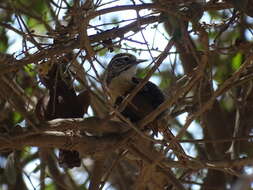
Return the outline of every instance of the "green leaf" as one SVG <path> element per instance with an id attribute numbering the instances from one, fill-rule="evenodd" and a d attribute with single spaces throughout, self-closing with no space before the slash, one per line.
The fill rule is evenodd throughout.
<path id="1" fill-rule="evenodd" d="M 22 118 L 21 114 L 17 112 L 13 112 L 13 122 L 16 123 L 20 122 Z"/>
<path id="2" fill-rule="evenodd" d="M 31 147 L 27 147 L 29 146 L 25 147 L 24 148 L 22 152 L 22 158 L 26 158 L 30 156 L 31 156 L 31 151 L 30 153 Z"/>
<path id="3" fill-rule="evenodd" d="M 24 69 L 27 74 L 28 72 L 28 75 L 32 77 L 36 75 L 35 68 L 35 66 L 31 64 L 24 66 Z"/>
<path id="4" fill-rule="evenodd" d="M 30 96 L 31 96 L 33 92 L 33 88 L 26 88 L 25 91 L 26 94 Z"/>
<path id="5" fill-rule="evenodd" d="M 105 48 L 103 49 L 98 52 L 99 57 L 100 56 L 104 56 L 107 52 L 108 51 L 107 48 Z"/>
<path id="6" fill-rule="evenodd" d="M 148 68 L 143 68 L 145 69 L 139 68 L 138 67 L 137 73 L 137 77 L 140 78 L 144 78 L 145 77 L 148 70 Z"/>
<path id="7" fill-rule="evenodd" d="M 232 68 L 234 71 L 238 70 L 241 64 L 242 60 L 242 55 L 239 51 L 232 59 Z"/>
<path id="8" fill-rule="evenodd" d="M 163 77 L 160 84 L 160 88 L 163 89 L 167 88 L 169 85 L 171 81 L 171 80 L 172 79 Z"/>
<path id="9" fill-rule="evenodd" d="M 55 185 L 54 187 L 53 183 L 51 183 L 47 185 L 46 186 L 45 190 L 55 190 Z"/>
<path id="10" fill-rule="evenodd" d="M 28 18 L 27 21 L 27 26 L 31 29 L 37 32 L 45 32 L 46 30 L 46 29 L 43 24 L 42 24 L 35 19 L 31 18 Z"/>
<path id="11" fill-rule="evenodd" d="M 8 44 L 9 46 L 8 42 L 8 38 L 6 34 L 6 30 L 2 28 L 0 28 L 0 52 L 6 52 L 7 48 L 8 50 Z"/>

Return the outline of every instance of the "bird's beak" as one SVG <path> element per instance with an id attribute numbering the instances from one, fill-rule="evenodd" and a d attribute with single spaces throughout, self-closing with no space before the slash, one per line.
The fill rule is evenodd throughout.
<path id="1" fill-rule="evenodd" d="M 136 62 L 138 64 L 144 62 L 149 60 L 143 59 L 137 59 Z"/>

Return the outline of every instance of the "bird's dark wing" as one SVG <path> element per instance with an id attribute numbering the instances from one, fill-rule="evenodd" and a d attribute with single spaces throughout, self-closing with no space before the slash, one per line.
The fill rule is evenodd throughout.
<path id="1" fill-rule="evenodd" d="M 152 104 L 153 109 L 156 109 L 159 105 L 165 101 L 165 97 L 163 93 L 158 86 L 153 83 L 149 81 L 144 85 L 144 87 L 137 93 L 140 95 L 146 98 L 146 100 Z M 132 81 L 138 85 L 141 81 L 142 83 L 143 79 L 135 78 L 133 78 Z"/>
<path id="2" fill-rule="evenodd" d="M 136 121 L 140 120 L 157 108 L 160 104 L 164 102 L 165 98 L 165 97 L 161 90 L 153 83 L 149 81 L 145 84 L 145 85 L 136 95 L 124 110 L 122 114 L 133 122 L 138 122 Z M 134 78 L 132 80 L 136 85 L 134 86 L 136 86 L 144 79 Z M 116 101 L 116 105 L 119 105 L 122 101 L 124 97 L 118 97 Z M 126 94 L 131 93 L 131 91 Z"/>

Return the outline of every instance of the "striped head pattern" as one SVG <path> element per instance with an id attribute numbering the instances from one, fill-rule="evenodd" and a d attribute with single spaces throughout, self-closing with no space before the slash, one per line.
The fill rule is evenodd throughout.
<path id="1" fill-rule="evenodd" d="M 134 55 L 127 53 L 119 53 L 112 58 L 107 68 L 106 83 L 108 86 L 112 80 L 118 77 L 122 77 L 131 79 L 136 73 L 136 65 L 139 63 L 146 61 L 147 60 L 137 59 Z"/>

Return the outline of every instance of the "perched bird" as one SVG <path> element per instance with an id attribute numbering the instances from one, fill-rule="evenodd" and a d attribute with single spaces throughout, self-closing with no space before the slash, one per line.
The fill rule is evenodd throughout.
<path id="1" fill-rule="evenodd" d="M 59 71 L 62 65 L 58 64 L 53 64 L 47 72 L 40 76 L 41 81 L 49 91 L 49 94 L 45 94 L 38 102 L 36 106 L 35 112 L 37 116 L 40 120 L 44 120 L 46 121 L 58 118 L 79 118 L 83 117 L 84 113 L 86 113 L 89 105 L 90 99 L 88 91 L 83 91 L 78 95 L 77 95 L 71 82 L 71 75 L 67 72 L 63 72 L 63 74 Z M 61 167 L 71 168 L 75 167 L 79 167 L 81 164 L 81 160 L 80 156 L 78 152 L 74 150 L 70 150 L 60 149 L 59 152 L 59 156 L 58 160 Z"/>
<path id="2" fill-rule="evenodd" d="M 134 88 L 144 80 L 136 77 L 137 64 L 145 61 L 146 60 L 137 59 L 135 56 L 128 53 L 121 53 L 114 56 L 108 65 L 105 77 L 105 82 L 107 87 L 114 102 L 115 106 L 119 105 L 128 94 L 131 93 Z M 134 123 L 142 119 L 157 108 L 161 104 L 165 101 L 165 97 L 162 91 L 152 82 L 148 81 L 138 92 L 135 96 L 121 113 L 124 116 Z M 126 158 L 130 160 L 142 161 L 141 167 L 145 168 L 150 166 L 150 164 L 142 160 L 138 155 L 139 152 L 143 155 L 147 155 L 152 160 L 157 160 L 157 156 L 160 157 L 162 152 L 156 150 L 155 146 L 153 146 L 153 142 L 146 139 L 137 137 L 134 141 L 131 147 L 135 148 L 129 151 L 129 155 L 127 151 Z M 173 185 L 179 189 L 184 189 L 181 183 L 177 183 L 178 180 L 170 170 L 166 171 L 168 175 L 166 178 L 164 176 L 160 171 L 155 169 L 150 176 L 150 180 L 146 180 L 146 182 L 141 184 L 141 187 L 136 189 L 154 189 L 152 183 L 148 182 L 154 180 L 160 185 L 159 187 L 166 189 L 168 188 L 170 183 L 173 182 Z M 160 120 L 167 121 L 163 113 L 160 115 L 150 123 L 144 128 L 152 130 L 156 136 L 160 128 L 165 126 L 160 126 Z M 170 182 L 167 180 L 169 175 Z M 137 150 L 138 154 L 133 150 Z"/>
<path id="3" fill-rule="evenodd" d="M 137 64 L 138 64 L 147 60 L 137 59 L 134 55 L 127 53 L 121 53 L 114 56 L 111 60 L 108 66 L 105 80 L 107 88 L 108 88 L 111 95 L 113 101 L 115 105 L 119 105 L 123 100 L 143 79 L 136 77 Z M 164 102 L 165 97 L 161 90 L 152 82 L 148 81 L 140 91 L 136 95 L 122 112 L 122 115 L 129 119 L 132 122 L 136 122 L 140 120 L 157 108 L 160 104 Z M 152 130 L 157 134 L 158 129 L 156 120 L 151 125 Z"/>

